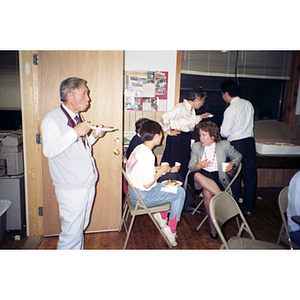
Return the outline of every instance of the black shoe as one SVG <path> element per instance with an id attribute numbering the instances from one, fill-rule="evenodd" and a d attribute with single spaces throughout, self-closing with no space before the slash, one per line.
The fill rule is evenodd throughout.
<path id="1" fill-rule="evenodd" d="M 244 211 L 243 209 L 243 214 L 247 217 L 253 217 L 253 213 L 250 211 Z"/>
<path id="2" fill-rule="evenodd" d="M 189 206 L 185 208 L 183 212 L 185 213 L 192 214 L 194 211 L 196 207 L 190 206 Z M 195 214 L 203 214 L 204 212 L 204 210 L 198 208 L 195 212 Z"/>
<path id="3" fill-rule="evenodd" d="M 211 238 L 216 240 L 218 237 L 218 233 L 214 234 L 213 235 L 210 231 L 210 236 Z"/>

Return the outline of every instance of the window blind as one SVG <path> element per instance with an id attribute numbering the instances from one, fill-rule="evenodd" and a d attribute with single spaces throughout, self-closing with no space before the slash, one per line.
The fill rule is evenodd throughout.
<path id="1" fill-rule="evenodd" d="M 18 51 L 0 51 L 0 110 L 21 110 L 20 84 L 19 71 L 19 66 Z"/>
<path id="2" fill-rule="evenodd" d="M 290 79 L 290 73 L 292 57 L 292 51 L 249 51 L 245 50 L 241 51 L 208 51 L 196 50 L 192 51 L 184 50 L 182 53 L 182 68 L 181 73 L 198 75 L 217 76 L 251 78 L 256 78 L 275 79 L 286 80 Z"/>

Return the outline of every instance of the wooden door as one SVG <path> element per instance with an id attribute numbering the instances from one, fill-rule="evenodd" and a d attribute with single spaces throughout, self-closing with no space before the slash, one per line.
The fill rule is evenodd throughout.
<path id="1" fill-rule="evenodd" d="M 108 230 L 114 230 L 118 228 L 121 216 L 121 205 L 122 189 L 120 169 L 122 158 L 123 96 L 123 51 L 38 51 L 38 64 L 37 79 L 40 123 L 45 114 L 60 104 L 59 93 L 59 87 L 62 80 L 68 77 L 74 76 L 86 79 L 90 90 L 91 108 L 82 116 L 96 124 L 103 124 L 120 129 L 117 131 L 108 133 L 94 145 L 93 151 L 99 173 L 99 179 L 96 188 L 96 196 L 92 211 L 90 224 L 86 232 L 94 232 Z M 44 236 L 56 235 L 60 233 L 60 222 L 57 203 L 46 157 L 42 154 L 42 173 Z M 115 149 L 120 151 L 119 155 L 114 154 Z"/>

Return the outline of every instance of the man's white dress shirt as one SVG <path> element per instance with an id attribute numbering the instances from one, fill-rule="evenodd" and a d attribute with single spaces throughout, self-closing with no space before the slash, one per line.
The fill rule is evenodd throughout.
<path id="1" fill-rule="evenodd" d="M 254 109 L 250 101 L 242 99 L 238 97 L 231 100 L 229 107 L 225 110 L 222 124 L 220 128 L 220 133 L 222 137 L 227 138 L 228 142 L 238 140 L 250 137 L 253 137 L 254 115 Z"/>

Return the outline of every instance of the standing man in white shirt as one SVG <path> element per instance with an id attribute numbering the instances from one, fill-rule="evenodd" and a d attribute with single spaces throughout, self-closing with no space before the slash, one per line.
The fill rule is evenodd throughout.
<path id="1" fill-rule="evenodd" d="M 88 110 L 90 103 L 89 91 L 86 80 L 75 77 L 71 77 L 62 81 L 60 87 L 60 96 L 62 104 L 51 111 L 45 116 L 42 122 L 43 152 L 48 159 L 49 163 L 50 172 L 55 188 L 55 192 L 59 207 L 59 213 L 61 221 L 61 231 L 56 249 L 72 249 L 79 250 L 84 249 L 84 237 L 83 232 L 89 224 L 90 216 L 95 194 L 95 185 L 98 178 L 98 174 L 92 154 L 92 146 L 98 138 L 104 136 L 105 132 L 101 131 L 93 131 L 91 135 L 89 126 L 94 126 L 89 122 L 84 120 L 80 113 Z"/>
<path id="2" fill-rule="evenodd" d="M 221 135 L 231 143 L 233 147 L 243 155 L 242 163 L 241 178 L 244 184 L 244 194 L 242 210 L 246 216 L 252 216 L 252 212 L 256 192 L 257 178 L 255 162 L 256 158 L 256 151 L 253 131 L 254 123 L 254 109 L 250 101 L 239 98 L 239 86 L 232 80 L 226 80 L 221 85 L 222 96 L 225 102 L 229 104 L 228 108 L 224 111 L 223 121 L 220 130 Z M 238 199 L 240 191 L 240 180 L 236 180 L 236 184 L 232 188 L 236 191 L 235 194 L 236 198 Z"/>

